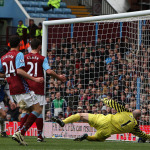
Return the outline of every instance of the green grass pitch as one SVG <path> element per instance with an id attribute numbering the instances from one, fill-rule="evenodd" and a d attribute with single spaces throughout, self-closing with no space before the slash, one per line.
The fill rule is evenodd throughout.
<path id="1" fill-rule="evenodd" d="M 62 139 L 45 139 L 46 142 L 38 143 L 36 142 L 36 138 L 34 137 L 26 137 L 26 141 L 28 144 L 28 146 L 22 146 L 20 145 L 16 142 L 11 139 L 11 137 L 7 137 L 9 138 L 0 138 L 0 150 L 150 150 L 150 143 L 142 143 L 124 142 L 107 141 L 105 142 L 90 142 L 88 141 L 76 142 L 72 140 Z"/>

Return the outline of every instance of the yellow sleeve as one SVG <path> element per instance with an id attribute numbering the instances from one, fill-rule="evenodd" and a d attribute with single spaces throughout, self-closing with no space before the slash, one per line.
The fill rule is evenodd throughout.
<path id="1" fill-rule="evenodd" d="M 140 129 L 138 125 L 136 125 L 133 129 L 133 131 L 131 133 L 137 136 L 143 138 L 141 139 L 145 140 L 149 139 L 150 141 L 150 135 L 146 134 L 142 131 Z"/>
<path id="2" fill-rule="evenodd" d="M 129 112 L 129 110 L 128 110 L 122 105 L 121 105 L 113 100 L 105 98 L 104 97 L 103 101 L 106 105 L 112 108 L 113 108 L 118 112 L 125 112 L 123 111 Z"/>

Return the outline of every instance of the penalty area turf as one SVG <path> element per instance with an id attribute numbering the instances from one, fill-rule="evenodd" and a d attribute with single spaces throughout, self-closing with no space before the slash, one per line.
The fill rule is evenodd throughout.
<path id="1" fill-rule="evenodd" d="M 28 144 L 28 146 L 22 146 L 20 145 L 9 137 L 0 137 L 0 150 L 149 150 L 150 148 L 150 143 L 143 143 L 125 142 L 121 141 L 117 142 L 115 141 L 97 142 L 84 141 L 80 142 L 78 141 L 74 141 L 70 139 L 69 140 L 65 139 L 45 139 L 46 142 L 42 142 L 40 143 L 36 141 L 38 139 L 35 137 L 25 137 L 25 139 Z"/>

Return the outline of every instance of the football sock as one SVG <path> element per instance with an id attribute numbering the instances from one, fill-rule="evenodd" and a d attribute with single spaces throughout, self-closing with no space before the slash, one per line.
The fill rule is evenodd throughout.
<path id="1" fill-rule="evenodd" d="M 62 120 L 65 124 L 70 123 L 76 122 L 80 120 L 80 115 L 78 114 L 74 114 L 76 115 L 71 115 L 71 116 L 63 120 Z"/>
<path id="2" fill-rule="evenodd" d="M 25 135 L 26 132 L 32 125 L 36 120 L 40 114 L 34 111 L 32 111 L 29 116 L 28 118 L 24 124 L 21 130 L 21 134 L 24 135 Z"/>
<path id="3" fill-rule="evenodd" d="M 17 131 L 21 130 L 29 115 L 28 113 L 22 113 L 21 116 L 20 125 L 17 130 Z"/>
<path id="4" fill-rule="evenodd" d="M 37 119 L 36 118 L 36 122 L 38 133 L 38 138 L 42 138 L 40 139 L 44 138 L 42 137 L 43 125 L 43 115 L 41 113 Z"/>
<path id="5" fill-rule="evenodd" d="M 90 141 L 97 141 L 97 139 L 94 135 L 92 136 L 88 136 L 86 139 Z"/>

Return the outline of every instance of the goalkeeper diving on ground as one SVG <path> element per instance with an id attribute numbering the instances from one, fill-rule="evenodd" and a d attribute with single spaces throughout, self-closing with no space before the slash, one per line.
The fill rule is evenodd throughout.
<path id="1" fill-rule="evenodd" d="M 92 136 L 88 136 L 88 134 L 85 134 L 79 138 L 76 138 L 75 141 L 81 141 L 85 139 L 91 141 L 104 141 L 112 135 L 115 134 L 127 133 L 131 133 L 139 137 L 140 137 L 141 142 L 145 142 L 147 139 L 149 142 L 150 138 L 150 135 L 148 135 L 141 131 L 138 125 L 137 121 L 140 117 L 141 115 L 141 111 L 137 109 L 132 112 L 130 112 L 123 106 L 111 99 L 110 99 L 105 98 L 101 100 L 109 107 L 114 108 L 117 112 L 115 115 L 111 114 L 106 115 L 106 116 L 102 114 L 96 114 L 82 113 L 78 113 L 67 118 L 63 120 L 61 120 L 58 118 L 53 118 L 53 121 L 57 123 L 62 127 L 66 126 L 64 125 L 66 124 L 76 122 L 82 120 L 80 121 L 88 122 L 90 126 L 95 128 L 98 131 Z"/>

